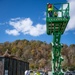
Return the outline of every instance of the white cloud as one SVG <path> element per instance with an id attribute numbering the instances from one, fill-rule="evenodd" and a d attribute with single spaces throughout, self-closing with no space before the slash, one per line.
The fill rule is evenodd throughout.
<path id="1" fill-rule="evenodd" d="M 46 25 L 38 24 L 34 26 L 32 20 L 30 18 L 20 19 L 22 18 L 16 19 L 14 18 L 13 20 L 9 21 L 9 25 L 10 25 L 15 29 L 11 30 L 6 30 L 6 33 L 14 35 L 19 35 L 20 33 L 20 32 L 24 34 L 28 34 L 32 36 L 38 36 L 44 34 L 46 30 Z M 14 32 L 15 30 L 16 34 Z"/>
<path id="2" fill-rule="evenodd" d="M 14 28 L 12 30 L 8 30 L 10 29 L 6 30 L 6 34 L 7 33 L 10 35 L 14 35 L 15 36 L 20 35 L 20 32 L 24 34 L 25 36 L 27 34 L 33 36 L 38 36 L 43 34 L 46 33 L 46 25 L 45 24 L 43 25 L 44 24 L 39 24 L 39 23 L 35 25 L 33 25 L 33 21 L 29 18 L 23 18 L 17 17 L 19 18 L 13 18 L 9 21 L 9 25 L 10 25 Z M 74 30 L 75 30 L 75 0 L 67 0 L 70 4 L 70 20 L 65 31 Z M 46 12 L 45 11 L 44 16 L 46 16 Z M 42 19 L 46 21 L 46 18 L 44 18 Z M 64 9 L 66 6 L 65 4 Z"/>
<path id="3" fill-rule="evenodd" d="M 45 25 L 37 24 L 36 27 L 32 27 L 34 26 L 30 27 L 33 28 L 29 31 L 30 33 L 30 35 L 37 36 L 38 36 L 45 33 L 46 29 Z"/>
<path id="4" fill-rule="evenodd" d="M 16 29 L 11 30 L 7 29 L 6 32 L 7 34 L 16 36 L 20 34 L 19 33 Z"/>
<path id="5" fill-rule="evenodd" d="M 11 20 L 20 20 L 22 18 L 18 17 L 16 18 L 11 18 Z"/>
<path id="6" fill-rule="evenodd" d="M 75 0 L 67 0 L 70 4 L 70 20 L 67 26 L 66 31 L 73 30 L 75 30 Z"/>

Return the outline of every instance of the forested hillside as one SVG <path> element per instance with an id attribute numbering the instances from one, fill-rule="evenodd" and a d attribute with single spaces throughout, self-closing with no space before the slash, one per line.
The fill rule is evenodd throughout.
<path id="1" fill-rule="evenodd" d="M 0 55 L 2 56 L 8 48 L 9 55 L 10 53 L 11 55 L 16 57 L 16 58 L 21 60 L 28 61 L 30 63 L 30 67 L 31 69 L 40 68 L 44 68 L 51 69 L 51 52 L 52 48 L 51 44 L 47 44 L 46 42 L 38 41 L 33 40 L 29 41 L 25 39 L 23 40 L 17 40 L 13 42 L 9 43 L 11 42 L 8 42 L 0 43 Z M 64 58 L 64 60 L 62 64 L 63 68 L 75 67 L 75 44 L 73 44 L 69 46 L 65 44 L 64 43 L 62 50 L 62 55 Z"/>

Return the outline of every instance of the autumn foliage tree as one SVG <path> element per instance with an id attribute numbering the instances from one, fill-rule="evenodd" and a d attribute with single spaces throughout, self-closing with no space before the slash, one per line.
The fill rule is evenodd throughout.
<path id="1" fill-rule="evenodd" d="M 52 47 L 51 43 L 49 44 L 48 44 L 45 42 L 44 42 L 37 40 L 38 41 L 33 40 L 29 41 L 25 39 L 23 40 L 17 40 L 13 42 L 7 42 L 9 41 L 2 43 L 0 43 L 0 55 L 3 55 L 8 48 L 9 53 L 16 56 L 17 58 L 22 60 L 27 61 L 30 63 L 30 67 L 31 69 L 40 68 L 51 68 L 51 63 L 50 65 L 51 61 L 51 53 Z M 67 66 L 66 67 L 68 68 L 69 67 L 75 66 L 75 44 L 72 44 L 69 46 L 65 44 L 64 43 L 62 50 L 62 54 L 64 58 L 63 67 Z"/>

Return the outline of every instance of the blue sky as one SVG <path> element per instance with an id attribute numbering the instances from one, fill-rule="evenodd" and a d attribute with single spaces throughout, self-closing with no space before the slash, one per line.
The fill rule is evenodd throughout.
<path id="1" fill-rule="evenodd" d="M 52 42 L 52 35 L 47 35 L 46 32 L 46 24 L 45 20 L 46 16 L 45 14 L 46 10 L 46 5 L 48 2 L 52 3 L 56 3 L 54 2 L 59 3 L 57 2 L 62 3 L 60 2 L 64 3 L 62 2 L 66 3 L 69 2 L 70 4 L 70 16 L 71 18 L 66 29 L 65 33 L 62 35 L 61 42 L 62 43 L 70 45 L 71 44 L 75 44 L 75 18 L 74 11 L 75 13 L 75 1 L 73 0 L 0 0 L 0 43 L 6 42 L 7 41 L 12 42 L 19 39 L 23 40 L 21 39 L 33 40 L 37 40 L 46 41 L 48 43 Z"/>

